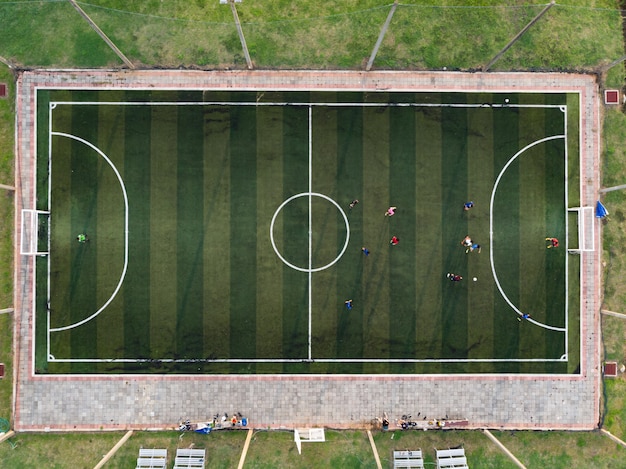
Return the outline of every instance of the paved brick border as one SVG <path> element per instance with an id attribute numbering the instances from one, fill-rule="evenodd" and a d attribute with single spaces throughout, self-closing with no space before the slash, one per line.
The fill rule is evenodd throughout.
<path id="1" fill-rule="evenodd" d="M 601 223 L 595 223 L 595 251 L 581 253 L 581 338 L 582 354 L 580 375 L 458 375 L 250 376 L 146 376 L 142 375 L 90 376 L 37 376 L 33 375 L 32 330 L 34 257 L 19 256 L 19 245 L 15 249 L 15 307 L 14 428 L 20 431 L 106 430 L 171 428 L 182 418 L 203 420 L 217 412 L 242 411 L 256 428 L 271 428 L 319 425 L 337 428 L 365 427 L 385 411 L 393 418 L 404 412 L 419 412 L 430 417 L 467 418 L 471 428 L 544 429 L 592 429 L 598 425 L 601 376 L 600 359 Z M 594 76 L 572 74 L 496 73 L 301 71 L 59 71 L 22 72 L 17 79 L 17 135 L 15 240 L 20 240 L 20 209 L 33 207 L 35 141 L 34 136 L 35 92 L 36 88 L 95 88 L 293 90 L 297 89 L 342 90 L 533 92 L 578 92 L 580 97 L 581 117 L 581 203 L 593 206 L 598 197 L 601 114 L 599 91 Z"/>

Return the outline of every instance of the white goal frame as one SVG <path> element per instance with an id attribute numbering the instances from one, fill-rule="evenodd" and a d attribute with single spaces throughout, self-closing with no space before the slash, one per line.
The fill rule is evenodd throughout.
<path id="1" fill-rule="evenodd" d="M 21 214 L 20 250 L 20 255 L 30 255 L 45 256 L 49 254 L 50 242 L 49 211 L 38 210 L 34 209 L 22 209 Z M 46 249 L 43 251 L 39 250 L 39 244 L 38 240 L 39 236 L 39 221 L 42 216 L 48 217 L 48 221 L 46 237 Z"/>
<path id="2" fill-rule="evenodd" d="M 578 248 L 568 247 L 568 251 L 575 254 L 583 252 L 591 252 L 595 251 L 595 209 L 591 206 L 586 206 L 582 207 L 574 207 L 568 208 L 568 212 L 577 212 L 578 242 Z"/>

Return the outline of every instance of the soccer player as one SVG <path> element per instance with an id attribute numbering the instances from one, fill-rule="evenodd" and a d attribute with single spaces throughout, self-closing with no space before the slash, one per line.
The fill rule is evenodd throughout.
<path id="1" fill-rule="evenodd" d="M 471 252 L 472 252 L 475 250 L 477 250 L 479 254 L 481 251 L 481 247 L 479 244 L 475 243 L 466 249 L 466 253 Z"/>
<path id="2" fill-rule="evenodd" d="M 461 281 L 463 277 L 459 275 L 452 273 L 447 273 L 447 275 L 446 275 L 449 280 L 453 282 L 459 282 Z"/>
<path id="3" fill-rule="evenodd" d="M 545 240 L 551 242 L 545 247 L 548 248 L 555 248 L 559 247 L 559 240 L 556 238 L 547 237 Z"/>

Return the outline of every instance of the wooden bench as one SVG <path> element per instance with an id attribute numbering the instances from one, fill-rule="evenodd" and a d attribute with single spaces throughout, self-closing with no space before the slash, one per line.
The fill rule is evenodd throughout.
<path id="1" fill-rule="evenodd" d="M 393 458 L 394 468 L 408 468 L 423 469 L 424 467 L 422 452 L 421 450 L 416 450 L 412 451 L 393 451 Z"/>

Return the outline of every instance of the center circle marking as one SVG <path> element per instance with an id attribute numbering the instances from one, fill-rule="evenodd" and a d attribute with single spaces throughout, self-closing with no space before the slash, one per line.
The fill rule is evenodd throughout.
<path id="1" fill-rule="evenodd" d="M 285 264 L 295 270 L 312 273 L 324 270 L 335 264 L 344 254 L 348 246 L 350 235 L 349 222 L 346 214 L 336 201 L 321 193 L 309 192 L 296 194 L 285 200 L 277 209 L 272 218 L 270 228 L 270 238 L 272 246 L 276 254 L 281 260 Z M 339 211 L 342 215 L 345 223 L 346 231 L 346 239 L 343 248 L 336 258 L 329 263 L 321 267 L 315 268 L 303 268 L 295 265 L 286 260 L 281 254 L 276 246 L 273 234 L 274 225 L 277 217 L 283 207 L 293 200 L 303 197 L 310 197 L 314 196 L 322 198 L 332 203 Z M 310 248 L 311 240 L 309 236 L 309 246 Z"/>

